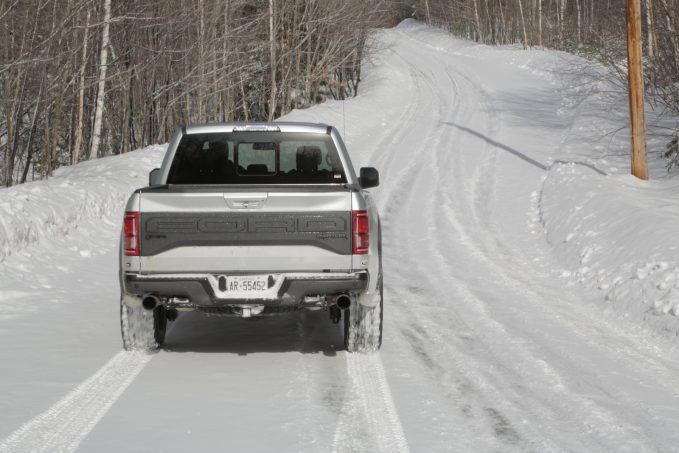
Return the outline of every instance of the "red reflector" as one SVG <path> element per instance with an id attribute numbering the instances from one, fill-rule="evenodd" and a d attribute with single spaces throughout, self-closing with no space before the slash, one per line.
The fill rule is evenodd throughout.
<path id="1" fill-rule="evenodd" d="M 126 212 L 124 217 L 122 246 L 126 256 L 139 256 L 139 212 Z"/>
<path id="2" fill-rule="evenodd" d="M 364 211 L 352 211 L 353 254 L 367 254 L 369 247 L 369 220 L 367 211 L 363 210 Z"/>

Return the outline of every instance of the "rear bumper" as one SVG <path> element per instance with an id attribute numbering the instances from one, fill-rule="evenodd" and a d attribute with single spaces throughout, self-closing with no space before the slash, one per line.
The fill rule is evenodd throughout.
<path id="1" fill-rule="evenodd" d="M 357 272 L 315 273 L 275 273 L 267 274 L 271 283 L 267 290 L 254 293 L 232 293 L 220 290 L 218 281 L 220 274 L 152 274 L 124 273 L 122 277 L 123 291 L 128 294 L 138 296 L 152 294 L 164 299 L 189 299 L 185 303 L 174 302 L 177 306 L 200 307 L 216 307 L 233 305 L 296 306 L 301 304 L 306 296 L 329 296 L 345 293 L 359 294 L 368 288 L 368 271 L 358 271 Z"/>

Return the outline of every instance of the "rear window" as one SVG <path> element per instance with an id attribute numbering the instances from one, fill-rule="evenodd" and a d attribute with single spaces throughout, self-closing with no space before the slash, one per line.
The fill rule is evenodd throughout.
<path id="1" fill-rule="evenodd" d="M 300 184 L 343 183 L 347 182 L 338 153 L 329 135 L 320 134 L 268 132 L 238 132 L 234 133 L 217 133 L 185 135 L 180 141 L 171 166 L 167 181 L 168 184 Z"/>

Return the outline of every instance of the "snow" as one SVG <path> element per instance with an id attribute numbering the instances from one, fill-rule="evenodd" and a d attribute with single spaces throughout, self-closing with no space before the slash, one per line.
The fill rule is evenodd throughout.
<path id="1" fill-rule="evenodd" d="M 543 194 L 536 201 L 542 213 L 542 225 L 546 233 L 546 237 L 566 269 L 570 279 L 599 289 L 609 309 L 641 320 L 673 341 L 679 332 L 676 317 L 679 313 L 679 264 L 677 260 L 677 226 L 679 222 L 679 209 L 672 197 L 676 197 L 676 187 L 672 187 L 673 180 L 662 180 L 643 183 L 630 176 L 617 176 L 603 177 L 589 169 L 570 164 L 565 165 L 550 173 L 544 183 Z M 570 193 L 569 187 L 579 187 L 577 193 Z"/>
<path id="2" fill-rule="evenodd" d="M 109 157 L 83 163 L 73 167 L 62 167 L 56 171 L 53 179 L 25 184 L 2 190 L 2 198 L 0 202 L 0 261 L 4 261 L 10 256 L 23 251 L 29 246 L 66 237 L 74 230 L 89 227 L 98 228 L 102 219 L 115 220 L 130 194 L 130 187 L 145 185 L 148 180 L 147 168 L 160 162 L 166 146 L 155 145 L 137 153 L 116 157 Z M 91 250 L 80 250 L 82 256 L 90 256 Z"/>
<path id="3" fill-rule="evenodd" d="M 677 176 L 664 171 L 661 139 L 649 140 L 651 180 L 645 183 L 629 176 L 627 105 L 623 90 L 602 67 L 561 52 L 477 45 L 409 20 L 394 29 L 377 32 L 358 98 L 291 112 L 285 119 L 332 123 L 344 134 L 356 166 L 377 166 L 383 184 L 373 191 L 381 209 L 384 235 L 385 303 L 384 346 L 378 355 L 355 355 L 341 351 L 341 329 L 318 311 L 277 318 L 232 319 L 185 314 L 169 327 L 166 349 L 152 355 L 120 353 L 117 241 L 125 201 L 133 189 L 147 184 L 148 171 L 161 163 L 164 145 L 60 169 L 52 179 L 0 190 L 0 432 L 0 451 L 225 451 L 670 451 L 677 448 L 679 416 L 679 290 Z M 658 128 L 672 121 L 648 110 L 649 122 Z"/>

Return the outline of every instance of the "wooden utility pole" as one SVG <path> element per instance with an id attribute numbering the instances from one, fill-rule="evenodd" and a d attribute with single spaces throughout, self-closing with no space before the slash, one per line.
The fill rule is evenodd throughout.
<path id="1" fill-rule="evenodd" d="M 631 123 L 631 139 L 632 151 L 631 162 L 632 174 L 643 181 L 648 179 L 648 174 L 646 154 L 644 96 L 644 86 L 642 62 L 641 31 L 641 13 L 640 0 L 628 0 L 627 9 L 628 55 L 628 66 L 629 96 Z"/>

